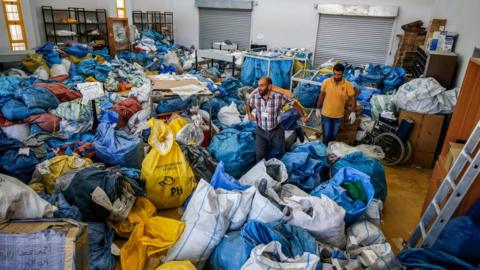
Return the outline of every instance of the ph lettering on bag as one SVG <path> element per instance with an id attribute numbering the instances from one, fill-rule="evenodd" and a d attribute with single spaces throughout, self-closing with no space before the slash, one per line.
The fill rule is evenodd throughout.
<path id="1" fill-rule="evenodd" d="M 171 190 L 171 196 L 177 195 L 181 195 L 183 192 L 182 186 L 178 186 L 176 187 L 172 187 Z"/>
<path id="2" fill-rule="evenodd" d="M 162 186 L 169 185 L 173 185 L 175 183 L 175 179 L 173 177 L 169 176 L 164 176 L 164 178 L 160 181 L 157 183 Z"/>

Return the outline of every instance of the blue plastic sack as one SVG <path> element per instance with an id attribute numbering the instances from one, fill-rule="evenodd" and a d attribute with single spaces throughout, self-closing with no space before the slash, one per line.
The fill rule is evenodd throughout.
<path id="1" fill-rule="evenodd" d="M 242 238 L 250 244 L 252 248 L 260 244 L 266 244 L 272 241 L 277 241 L 281 243 L 283 253 L 288 257 L 292 258 L 305 252 L 308 252 L 313 254 L 317 254 L 317 246 L 315 238 L 307 231 L 302 228 L 277 222 L 271 223 L 263 223 L 255 220 L 251 220 L 245 224 L 241 231 Z"/>
<path id="2" fill-rule="evenodd" d="M 224 236 L 220 242 L 215 248 L 213 252 L 210 256 L 205 269 L 216 270 L 236 270 L 240 269 L 250 256 L 250 253 L 252 249 L 252 245 L 243 239 L 240 234 L 240 231 L 233 231 L 224 235 Z"/>
<path id="3" fill-rule="evenodd" d="M 230 128 L 232 128 L 242 132 L 249 132 L 253 133 L 255 131 L 256 127 L 256 122 L 248 121 L 250 122 L 242 122 L 238 124 L 231 125 Z"/>
<path id="4" fill-rule="evenodd" d="M 278 223 L 264 223 L 254 220 L 247 222 L 240 232 L 236 231 L 231 232 L 225 235 L 217 246 L 208 260 L 206 269 L 217 270 L 233 270 L 240 269 L 250 256 L 251 250 L 259 244 L 267 244 L 272 241 L 277 241 L 281 243 L 283 253 L 288 257 L 292 258 L 305 252 L 309 252 L 316 255 L 318 250 L 315 239 L 305 230 L 299 227 Z M 321 264 L 316 268 L 321 270 Z"/>
<path id="5" fill-rule="evenodd" d="M 231 176 L 225 172 L 224 168 L 224 164 L 221 160 L 218 164 L 214 173 L 212 176 L 210 184 L 215 189 L 220 188 L 231 191 L 232 190 L 245 190 L 249 188 L 249 186 L 242 185 L 239 181 Z"/>
<path id="6" fill-rule="evenodd" d="M 293 151 L 286 153 L 281 159 L 287 169 L 289 177 L 287 182 L 296 185 L 306 192 L 310 192 L 315 188 L 323 181 L 327 180 L 329 176 L 329 167 L 327 157 L 327 150 L 324 144 L 319 141 L 314 142 L 309 142 L 296 147 Z"/>
<path id="7" fill-rule="evenodd" d="M 453 269 L 458 270 L 478 270 L 479 268 L 445 252 L 432 250 L 421 248 L 412 248 L 403 251 L 397 254 L 397 258 L 404 267 L 407 267 L 407 269 L 418 269 L 441 270 L 449 270 Z"/>
<path id="8" fill-rule="evenodd" d="M 180 97 L 172 97 L 174 98 L 163 99 L 159 101 L 156 110 L 157 113 L 161 114 L 174 112 L 178 111 L 185 110 L 191 107 L 191 99 L 182 100 Z"/>
<path id="9" fill-rule="evenodd" d="M 19 101 L 14 99 L 11 99 L 5 103 L 1 108 L 2 113 L 5 118 L 11 121 L 23 120 L 29 116 L 32 115 L 45 113 L 46 111 L 40 108 L 29 108 L 23 103 Z"/>
<path id="10" fill-rule="evenodd" d="M 25 148 L 25 145 L 20 141 L 16 139 L 10 138 L 2 131 L 0 129 L 0 172 L 17 178 L 25 183 L 29 182 L 34 171 L 35 167 L 39 162 L 34 153 L 29 148 Z"/>
<path id="11" fill-rule="evenodd" d="M 2 106 L 7 102 L 13 98 L 15 98 L 15 95 L 16 89 L 21 88 L 20 84 L 22 81 L 22 79 L 16 76 L 4 76 L 0 77 L 0 106 Z"/>
<path id="12" fill-rule="evenodd" d="M 67 48 L 66 52 L 67 54 L 72 55 L 76 57 L 81 58 L 85 57 L 88 53 L 92 53 L 92 49 L 91 51 L 87 46 L 80 44 L 75 44 L 70 47 Z"/>
<path id="13" fill-rule="evenodd" d="M 219 111 L 222 107 L 227 106 L 229 105 L 224 101 L 218 98 L 214 98 L 216 97 L 209 99 L 208 101 L 202 104 L 201 104 L 200 108 L 210 113 L 211 113 L 211 115 L 212 119 L 216 119 Z"/>
<path id="14" fill-rule="evenodd" d="M 383 93 L 386 94 L 390 94 L 392 93 L 400 86 L 405 82 L 405 78 L 406 72 L 402 67 L 393 67 L 385 66 L 384 71 L 383 70 L 385 77 L 383 81 Z"/>
<path id="15" fill-rule="evenodd" d="M 359 78 L 359 82 L 360 82 L 365 85 L 380 89 L 382 89 L 385 76 L 383 72 L 384 67 L 381 65 L 373 65 L 371 64 L 367 66 L 367 68 L 360 74 Z"/>
<path id="16" fill-rule="evenodd" d="M 31 87 L 25 88 L 21 90 L 21 97 L 24 103 L 29 108 L 39 108 L 47 110 L 56 108 L 60 103 L 57 97 L 51 93 L 48 89 L 38 86 Z"/>
<path id="17" fill-rule="evenodd" d="M 360 92 L 356 99 L 360 101 L 370 101 L 371 97 L 375 94 L 382 94 L 382 92 L 380 90 L 372 88 L 370 88 L 360 85 L 356 84 L 354 85 Z"/>
<path id="18" fill-rule="evenodd" d="M 226 78 L 225 78 L 221 85 L 226 91 L 229 97 L 236 98 L 238 97 L 238 89 L 242 86 L 240 81 L 233 77 L 228 77 Z"/>
<path id="19" fill-rule="evenodd" d="M 111 58 L 110 53 L 109 55 L 109 51 L 107 47 L 105 47 L 99 50 L 94 50 L 92 53 L 92 55 L 97 56 L 102 56 L 105 60 L 109 61 Z"/>
<path id="20" fill-rule="evenodd" d="M 87 58 L 79 63 L 78 66 L 78 70 L 80 74 L 87 77 L 90 76 L 94 77 L 97 80 L 103 82 L 107 79 L 108 75 L 108 73 L 113 69 L 109 66 L 97 63 L 96 59 L 91 58 Z"/>
<path id="21" fill-rule="evenodd" d="M 284 130 L 295 130 L 298 126 L 298 122 L 300 119 L 300 115 L 294 108 L 290 109 L 280 115 L 280 122 Z"/>
<path id="22" fill-rule="evenodd" d="M 384 166 L 377 160 L 369 157 L 365 155 L 361 152 L 355 152 L 345 156 L 337 161 L 332 165 L 332 174 L 334 175 L 341 169 L 347 167 L 353 168 L 366 174 L 370 176 L 371 183 L 375 191 L 374 199 L 375 198 L 379 199 L 385 202 L 387 195 L 387 186 L 385 174 L 384 170 Z"/>
<path id="23" fill-rule="evenodd" d="M 53 64 L 61 64 L 62 62 L 60 58 L 59 53 L 55 50 L 54 49 L 54 44 L 50 41 L 48 41 L 38 48 L 37 48 L 35 52 L 39 54 L 42 54 L 44 59 L 47 63 L 47 64 L 50 68 Z"/>
<path id="24" fill-rule="evenodd" d="M 222 161 L 225 165 L 225 171 L 233 177 L 238 178 L 248 171 L 255 163 L 255 143 L 252 132 L 243 132 L 233 128 L 228 128 L 223 130 L 218 134 L 213 137 L 208 149 L 214 158 L 218 161 Z"/>
<path id="25" fill-rule="evenodd" d="M 323 195 L 327 196 L 341 206 L 346 210 L 345 221 L 346 223 L 350 223 L 363 214 L 369 206 L 374 196 L 374 189 L 370 181 L 370 176 L 353 168 L 346 167 L 340 169 L 329 181 L 320 185 L 309 194 L 315 196 Z M 340 185 L 344 182 L 353 182 L 356 181 L 361 181 L 367 198 L 367 204 L 359 200 L 355 200 L 355 201 L 348 196 L 346 190 Z"/>
<path id="26" fill-rule="evenodd" d="M 344 72 L 343 77 L 347 80 L 353 83 L 361 81 L 360 80 L 360 74 L 363 70 L 363 69 L 358 67 L 354 67 L 350 65 L 347 65 Z"/>
<path id="27" fill-rule="evenodd" d="M 111 165 L 118 165 L 131 168 L 140 168 L 144 157 L 144 144 L 142 139 L 134 135 L 131 135 L 122 130 L 115 130 L 115 127 L 118 120 L 118 113 L 111 111 L 105 111 L 102 115 L 97 131 L 94 142 L 95 148 L 95 157 L 102 162 Z"/>
<path id="28" fill-rule="evenodd" d="M 379 89 L 368 88 L 362 85 L 355 83 L 353 87 L 357 88 L 360 92 L 356 99 L 357 99 L 358 102 L 362 104 L 363 108 L 362 114 L 369 116 L 371 116 L 371 107 L 370 101 L 371 97 L 375 94 L 382 94 L 382 93 Z"/>
<path id="29" fill-rule="evenodd" d="M 434 244 L 431 249 L 448 253 L 474 265 L 479 265 L 480 263 L 480 199 L 472 206 L 467 215 L 463 216 L 457 217 L 449 221 Z"/>
<path id="30" fill-rule="evenodd" d="M 295 89 L 294 90 L 294 95 L 295 97 L 304 107 L 309 108 L 314 108 L 316 107 L 316 103 L 320 92 L 320 87 L 316 85 L 314 85 L 303 83 L 299 83 Z"/>
<path id="31" fill-rule="evenodd" d="M 164 36 L 158 32 L 154 30 L 150 29 L 146 29 L 142 31 L 141 36 L 143 39 L 144 37 L 152 39 L 156 41 L 160 41 L 164 39 Z"/>
<path id="32" fill-rule="evenodd" d="M 71 205 L 65 198 L 62 193 L 56 193 L 52 195 L 46 194 L 40 194 L 41 197 L 48 202 L 58 208 L 58 210 L 54 212 L 54 217 L 57 218 L 65 218 L 72 219 L 80 221 L 82 220 L 82 218 L 80 210 L 75 205 Z"/>
<path id="33" fill-rule="evenodd" d="M 111 247 L 114 235 L 114 231 L 104 223 L 98 223 L 88 222 L 88 238 L 89 260 L 89 265 L 91 270 L 113 270 L 115 267 L 115 257 L 111 253 Z"/>

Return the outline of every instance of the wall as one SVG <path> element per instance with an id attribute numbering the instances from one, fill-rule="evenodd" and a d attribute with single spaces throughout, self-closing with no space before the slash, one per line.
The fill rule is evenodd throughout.
<path id="1" fill-rule="evenodd" d="M 174 29 L 175 43 L 189 47 L 189 46 L 194 45 L 197 49 L 199 44 L 199 15 L 198 8 L 195 7 L 195 0 L 175 0 L 174 7 Z"/>
<path id="2" fill-rule="evenodd" d="M 184 0 L 176 0 L 178 1 L 172 0 L 130 0 L 131 3 L 132 1 L 132 9 L 134 10 L 147 11 L 165 11 L 170 12 L 174 10 L 174 6 L 175 2 L 182 1 L 186 1 Z"/>
<path id="3" fill-rule="evenodd" d="M 251 41 L 254 43 L 265 44 L 271 47 L 299 47 L 311 50 L 315 48 L 316 33 L 318 25 L 318 13 L 314 8 L 314 3 L 330 3 L 353 4 L 380 5 L 396 5 L 400 7 L 399 14 L 394 33 L 392 43 L 393 47 L 387 59 L 387 63 L 392 63 L 398 42 L 395 34 L 402 34 L 401 25 L 416 20 L 421 19 L 427 24 L 430 19 L 431 7 L 436 0 L 340 0 L 330 1 L 322 0 L 318 1 L 308 0 L 257 0 L 258 5 L 254 7 L 252 15 L 252 26 Z M 194 0 L 176 0 L 174 8 L 176 42 L 183 45 L 193 45 L 198 46 L 198 10 L 194 6 Z"/>
<path id="4" fill-rule="evenodd" d="M 393 47 L 387 59 L 387 63 L 392 64 L 398 42 L 395 34 L 404 34 L 401 25 L 420 19 L 427 25 L 430 18 L 431 8 L 435 0 L 344 0 L 326 1 L 298 0 L 294 1 L 288 0 L 258 0 L 258 6 L 254 8 L 252 39 L 253 42 L 262 43 L 275 47 L 303 47 L 313 50 L 315 47 L 316 32 L 318 27 L 318 13 L 313 7 L 314 3 L 358 4 L 373 5 L 394 5 L 399 6 L 399 13 L 397 20 L 392 42 Z M 261 34 L 265 37 L 261 40 L 257 39 L 257 34 Z"/>
<path id="5" fill-rule="evenodd" d="M 396 5 L 400 6 L 398 21 L 396 25 L 395 34 L 404 32 L 399 28 L 402 24 L 422 18 L 427 25 L 430 18 L 431 8 L 435 0 L 339 0 L 332 1 L 319 0 L 257 0 L 258 5 L 254 9 L 252 15 L 252 25 L 251 42 L 265 44 L 271 47 L 301 47 L 313 50 L 315 46 L 315 40 L 318 23 L 318 13 L 313 7 L 314 3 L 333 3 L 356 4 L 385 5 Z M 194 45 L 198 47 L 199 40 L 198 11 L 194 4 L 195 0 L 127 0 L 127 14 L 130 18 L 132 10 L 158 10 L 174 12 L 174 27 L 176 43 L 187 46 Z M 108 16 L 115 16 L 115 0 L 70 0 L 66 1 L 46 0 L 22 0 L 25 19 L 28 10 L 31 15 L 31 23 L 27 22 L 26 27 L 30 47 L 38 46 L 45 40 L 40 7 L 44 5 L 51 5 L 58 8 L 77 7 L 86 7 L 90 9 L 103 8 L 107 9 Z M 398 41 L 395 37 L 392 41 L 393 47 L 386 63 L 392 63 Z M 2 48 L 5 39 L 1 38 L 0 49 Z"/>
<path id="6" fill-rule="evenodd" d="M 458 69 L 456 84 L 456 86 L 460 86 L 462 82 L 468 63 L 469 59 L 473 54 L 475 46 L 480 47 L 480 32 L 479 28 L 480 22 L 480 16 L 477 15 L 480 10 L 480 1 L 476 0 L 459 0 L 455 1 L 447 0 L 437 0 L 431 12 L 431 18 L 437 18 L 448 19 L 446 29 L 452 32 L 457 32 L 459 36 L 456 44 L 455 51 L 459 56 Z"/>

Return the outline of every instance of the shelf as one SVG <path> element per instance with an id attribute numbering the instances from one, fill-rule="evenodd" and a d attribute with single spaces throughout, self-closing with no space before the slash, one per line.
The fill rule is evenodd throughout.
<path id="1" fill-rule="evenodd" d="M 71 23 L 55 22 L 45 22 L 45 24 L 50 25 L 54 25 L 52 24 L 59 25 L 102 25 L 102 24 L 106 25 L 106 23 L 101 23 L 103 22 L 97 23 L 85 23 L 81 22 L 75 23 Z"/>
<path id="2" fill-rule="evenodd" d="M 75 7 L 70 7 L 66 9 L 56 9 L 51 6 L 41 6 L 45 31 L 45 35 L 49 40 L 53 40 L 58 44 L 61 39 L 62 43 L 66 40 L 75 40 L 82 43 L 87 42 L 92 39 L 102 39 L 107 41 L 108 37 L 107 14 L 105 9 L 85 10 L 85 8 Z M 60 36 L 56 33 L 49 33 L 52 27 L 59 30 L 67 30 L 72 31 L 76 34 L 65 36 Z M 87 31 L 91 31 L 93 30 L 102 31 L 102 34 L 87 34 Z M 79 20 L 76 22 L 67 22 L 61 21 L 68 18 Z"/>
<path id="3" fill-rule="evenodd" d="M 63 36 L 65 35 L 47 35 L 47 37 L 53 38 L 57 37 L 55 38 L 65 38 L 76 37 L 80 36 L 77 34 L 75 35 L 71 35 L 65 36 L 67 35 Z"/>
<path id="4" fill-rule="evenodd" d="M 52 24 L 65 25 L 75 25 L 80 23 L 71 23 L 55 22 L 45 22 L 45 24 L 54 25 Z"/>

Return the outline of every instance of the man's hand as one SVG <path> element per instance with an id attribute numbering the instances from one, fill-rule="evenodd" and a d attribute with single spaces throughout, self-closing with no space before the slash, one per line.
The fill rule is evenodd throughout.
<path id="1" fill-rule="evenodd" d="M 356 118 L 356 114 L 355 112 L 351 112 L 348 118 L 348 119 L 350 122 L 350 124 L 353 124 L 355 122 Z"/>
<path id="2" fill-rule="evenodd" d="M 317 118 L 321 118 L 321 110 L 320 109 L 316 109 L 315 111 Z"/>
<path id="3" fill-rule="evenodd" d="M 303 124 L 307 123 L 308 119 L 307 116 L 303 116 L 302 115 L 301 120 Z"/>
<path id="4" fill-rule="evenodd" d="M 253 114 L 251 113 L 249 113 L 248 116 L 249 121 L 255 121 L 255 118 Z"/>

